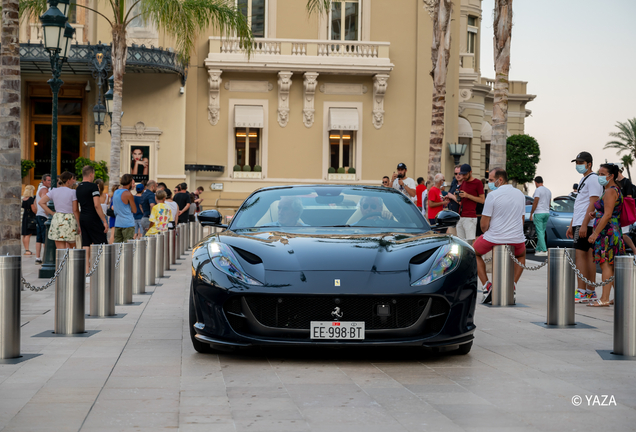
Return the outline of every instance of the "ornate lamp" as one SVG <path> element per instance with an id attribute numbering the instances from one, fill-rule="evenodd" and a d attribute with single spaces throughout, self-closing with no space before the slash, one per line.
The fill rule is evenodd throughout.
<path id="1" fill-rule="evenodd" d="M 449 152 L 454 158 L 455 165 L 458 165 L 459 163 L 460 158 L 465 154 L 467 148 L 467 144 L 449 143 Z"/>

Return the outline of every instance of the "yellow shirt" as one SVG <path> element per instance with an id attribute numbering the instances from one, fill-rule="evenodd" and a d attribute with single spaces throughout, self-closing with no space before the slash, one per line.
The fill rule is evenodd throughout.
<path id="1" fill-rule="evenodd" d="M 155 224 L 147 231 L 146 236 L 156 235 L 160 232 L 166 232 L 168 229 L 168 223 L 171 219 L 171 211 L 169 207 L 164 203 L 157 203 L 152 209 L 149 221 Z"/>

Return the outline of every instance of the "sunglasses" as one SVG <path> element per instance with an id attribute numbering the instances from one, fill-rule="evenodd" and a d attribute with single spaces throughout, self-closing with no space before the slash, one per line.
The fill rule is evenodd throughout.
<path id="1" fill-rule="evenodd" d="M 367 209 L 370 207 L 370 208 L 375 210 L 377 207 L 377 205 L 375 204 L 365 204 L 361 206 L 363 207 L 362 208 L 366 210 Z"/>

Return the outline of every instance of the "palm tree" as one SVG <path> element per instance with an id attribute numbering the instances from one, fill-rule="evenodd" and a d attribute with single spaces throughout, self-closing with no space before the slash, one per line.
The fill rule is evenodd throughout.
<path id="1" fill-rule="evenodd" d="M 20 114 L 21 108 L 20 87 L 21 89 L 19 42 L 19 7 L 18 0 L 2 0 L 2 26 L 0 58 L 0 108 L 2 113 L 0 117 L 0 151 L 2 155 L 0 159 L 0 189 L 2 193 L 0 200 L 0 224 L 3 228 L 0 232 L 0 255 L 20 255 L 20 219 L 14 216 L 20 214 L 21 176 L 20 161 Z"/>
<path id="2" fill-rule="evenodd" d="M 631 154 L 627 154 L 629 155 L 623 155 L 621 159 L 624 166 L 627 170 L 628 176 L 631 182 L 631 177 L 630 166 L 633 164 L 634 160 Z"/>
<path id="3" fill-rule="evenodd" d="M 619 132 L 613 132 L 608 135 L 616 139 L 607 143 L 604 147 L 606 149 L 610 148 L 617 149 L 617 154 L 619 155 L 624 152 L 627 152 L 632 158 L 636 158 L 636 118 L 628 119 L 626 123 L 621 122 L 617 122 L 616 126 L 619 130 Z"/>
<path id="4" fill-rule="evenodd" d="M 120 166 L 121 120 L 123 79 L 126 63 L 127 42 L 126 37 L 126 29 L 136 17 L 153 24 L 159 29 L 175 39 L 176 49 L 184 64 L 188 64 L 191 54 L 194 50 L 196 39 L 199 33 L 211 26 L 223 34 L 234 34 L 249 54 L 252 49 L 252 33 L 246 18 L 236 7 L 233 0 L 97 0 L 110 6 L 108 16 L 97 10 L 78 3 L 76 7 L 81 7 L 92 11 L 106 20 L 112 29 L 112 64 L 114 80 L 112 111 L 110 163 L 109 168 L 110 185 L 111 189 L 119 180 Z M 46 0 L 20 0 L 21 8 L 31 17 L 37 17 L 46 10 Z"/>
<path id="5" fill-rule="evenodd" d="M 513 0 L 495 0 L 494 19 L 494 37 L 495 77 L 494 90 L 492 136 L 490 163 L 489 169 L 500 166 L 506 166 L 507 121 L 508 113 L 509 74 L 510 64 L 510 51 L 513 13 L 512 4 Z"/>
<path id="6" fill-rule="evenodd" d="M 432 112 L 431 128 L 429 148 L 428 179 L 433 184 L 435 174 L 441 173 L 441 158 L 444 135 L 444 127 L 446 84 L 448 66 L 450 58 L 452 5 L 451 0 L 422 0 L 433 21 L 433 38 L 431 55 L 432 63 L 431 75 L 433 79 Z"/>

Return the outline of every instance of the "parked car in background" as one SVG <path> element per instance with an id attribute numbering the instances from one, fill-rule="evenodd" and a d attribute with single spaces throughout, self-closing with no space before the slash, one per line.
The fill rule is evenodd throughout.
<path id="1" fill-rule="evenodd" d="M 546 229 L 546 244 L 548 248 L 563 247 L 573 247 L 573 239 L 567 238 L 566 233 L 573 216 L 574 202 L 574 198 L 567 196 L 559 196 L 553 199 L 550 208 L 550 217 Z M 537 235 L 534 224 L 530 219 L 530 213 L 532 208 L 533 198 L 526 195 L 526 219 L 524 225 L 524 231 L 526 238 L 526 246 L 527 252 L 534 252 L 537 242 Z"/>

